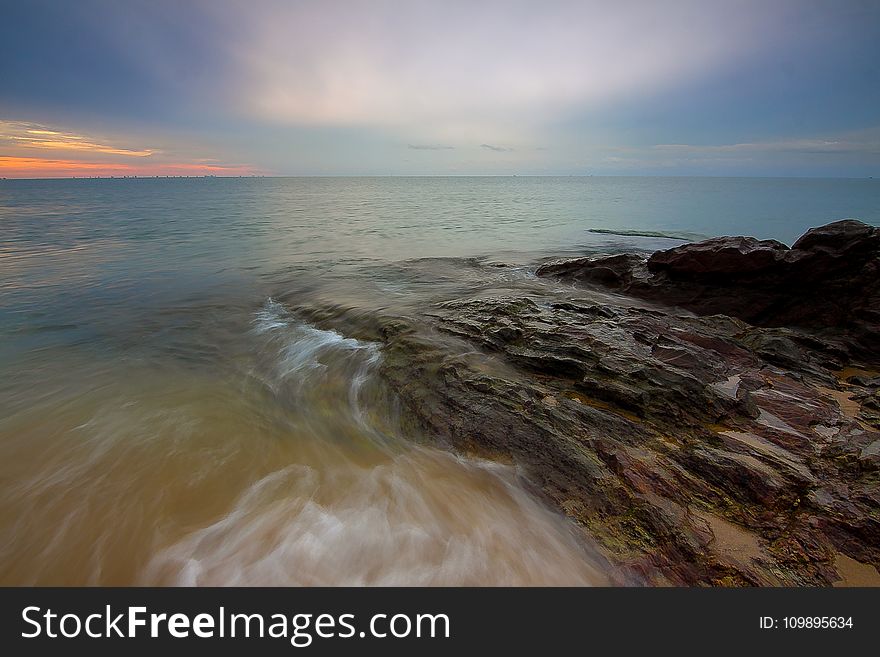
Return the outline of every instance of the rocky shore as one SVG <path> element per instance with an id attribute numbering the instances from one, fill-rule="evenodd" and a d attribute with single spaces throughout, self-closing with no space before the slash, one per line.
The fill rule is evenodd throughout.
<path id="1" fill-rule="evenodd" d="M 515 463 L 535 489 L 599 543 L 623 583 L 690 585 L 880 585 L 880 300 L 880 230 L 855 221 L 842 221 L 809 231 L 790 248 L 778 242 L 744 237 L 718 238 L 645 255 L 628 254 L 545 263 L 527 282 L 488 286 L 458 297 L 441 299 L 422 312 L 361 314 L 336 306 L 297 308 L 315 323 L 383 343 L 381 372 L 400 402 L 402 418 L 412 432 L 465 454 Z"/>

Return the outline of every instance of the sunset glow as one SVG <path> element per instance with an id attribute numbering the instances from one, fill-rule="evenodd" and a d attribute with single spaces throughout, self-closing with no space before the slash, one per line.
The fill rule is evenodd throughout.
<path id="1" fill-rule="evenodd" d="M 171 153 L 155 148 L 128 147 L 117 144 L 115 140 L 102 140 L 81 134 L 68 132 L 29 122 L 0 120 L 0 178 L 46 178 L 100 176 L 150 176 L 253 175 L 259 171 L 248 165 L 227 165 L 210 158 L 197 158 L 183 160 Z M 47 154 L 39 156 L 33 153 L 37 149 Z M 106 156 L 113 156 L 109 161 Z"/>
<path id="2" fill-rule="evenodd" d="M 258 172 L 267 175 L 709 175 L 875 177 L 880 166 L 880 3 L 847 0 L 834 12 L 822 0 L 618 2 L 595 0 L 550 0 L 540 5 L 519 0 L 420 2 L 365 2 L 346 0 L 191 2 L 164 0 L 130 3 L 81 0 L 74 4 L 34 0 L 7 8 L 0 23 L 0 150 L 6 162 L 0 176 L 45 175 L 160 175 L 170 171 Z"/>
<path id="3" fill-rule="evenodd" d="M 33 123 L 13 121 L 0 121 L 0 144 L 29 148 L 36 148 L 48 150 L 68 150 L 133 157 L 147 157 L 156 153 L 156 149 L 134 149 L 98 142 L 83 135 L 54 130 Z"/>
<path id="4" fill-rule="evenodd" d="M 197 163 L 143 164 L 124 164 L 104 162 L 89 162 L 78 160 L 0 156 L 0 178 L 38 178 L 136 176 L 201 176 L 208 175 L 227 176 L 254 175 L 258 173 L 252 166 L 228 166 Z"/>

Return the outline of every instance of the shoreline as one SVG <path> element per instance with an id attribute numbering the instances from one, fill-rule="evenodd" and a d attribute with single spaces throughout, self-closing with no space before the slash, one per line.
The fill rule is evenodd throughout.
<path id="1" fill-rule="evenodd" d="M 880 471 L 880 378 L 870 300 L 876 293 L 880 230 L 850 220 L 811 231 L 793 247 L 742 238 L 718 238 L 658 252 L 648 258 L 627 254 L 543 264 L 529 286 L 491 290 L 438 302 L 420 316 L 367 315 L 336 306 L 300 305 L 295 311 L 319 326 L 382 343 L 381 374 L 400 399 L 410 428 L 457 452 L 515 464 L 540 493 L 598 544 L 624 580 L 660 585 L 880 585 Z M 735 314 L 748 305 L 747 295 L 789 294 L 790 289 L 778 281 L 802 280 L 803 262 L 814 268 L 816 285 L 849 290 L 832 301 L 853 306 L 845 319 L 825 313 L 804 313 L 800 322 L 766 315 L 763 328 L 717 311 L 726 298 Z M 643 273 L 651 259 L 674 264 Z M 818 308 L 827 301 L 813 289 L 812 295 Z M 658 290 L 680 303 L 668 305 Z M 794 275 L 783 271 L 794 262 Z"/>

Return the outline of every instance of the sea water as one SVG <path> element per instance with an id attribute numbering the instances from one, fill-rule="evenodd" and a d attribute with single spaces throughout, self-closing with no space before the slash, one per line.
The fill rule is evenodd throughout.
<path id="1" fill-rule="evenodd" d="M 473 292 L 493 277 L 528 277 L 541 258 L 664 248 L 714 235 L 743 234 L 791 242 L 809 227 L 848 217 L 880 224 L 880 181 L 705 178 L 327 178 L 0 180 L 0 584 L 364 584 L 601 584 L 619 580 L 587 534 L 534 495 L 517 467 L 457 455 L 402 431 L 394 394 L 378 374 L 383 346 L 308 323 L 278 298 L 341 304 L 364 311 L 416 312 L 445 297 Z M 501 262 L 513 265 L 486 273 L 481 265 Z"/>

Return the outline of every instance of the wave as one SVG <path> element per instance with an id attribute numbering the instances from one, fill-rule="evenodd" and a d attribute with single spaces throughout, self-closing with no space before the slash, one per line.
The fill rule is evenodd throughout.
<path id="1" fill-rule="evenodd" d="M 242 493 L 227 514 L 156 552 L 144 571 L 144 584 L 195 586 L 218 585 L 394 586 L 443 585 L 592 585 L 608 583 L 602 572 L 608 567 L 599 555 L 581 544 L 564 518 L 535 501 L 518 483 L 513 467 L 461 459 L 433 449 L 414 448 L 373 466 L 361 467 L 346 461 L 320 464 L 293 464 L 265 475 Z"/>
<path id="2" fill-rule="evenodd" d="M 257 333 L 283 332 L 284 343 L 279 362 L 279 374 L 281 378 L 287 378 L 307 371 L 327 367 L 322 361 L 322 356 L 332 352 L 341 353 L 357 353 L 366 354 L 365 364 L 372 365 L 379 360 L 379 344 L 362 341 L 344 336 L 335 331 L 320 329 L 304 322 L 299 322 L 280 304 L 270 298 L 264 307 L 256 314 L 255 329 Z M 363 379 L 363 373 L 359 373 L 358 379 Z"/>
<path id="3" fill-rule="evenodd" d="M 348 419 L 377 439 L 385 432 L 377 428 L 375 419 L 367 410 L 367 406 L 388 411 L 392 409 L 386 398 L 379 400 L 385 394 L 376 374 L 376 367 L 381 360 L 380 344 L 347 337 L 333 330 L 321 329 L 299 319 L 283 305 L 270 298 L 255 315 L 253 333 L 266 341 L 263 346 L 266 353 L 264 371 L 256 375 L 277 395 L 286 397 L 286 402 L 295 406 L 297 417 L 317 427 L 325 426 L 327 418 L 308 415 L 338 402 L 342 412 L 342 400 L 346 399 L 349 415 L 336 415 L 335 424 L 343 423 Z M 362 399 L 368 392 L 373 403 L 365 403 Z M 393 418 L 385 417 L 385 424 Z"/>
<path id="4" fill-rule="evenodd" d="M 697 233 L 685 232 L 654 231 L 609 229 L 593 228 L 587 230 L 587 232 L 599 234 L 622 236 L 646 237 L 655 238 L 675 239 L 689 241 L 695 241 L 705 239 L 705 236 Z"/>
<path id="5" fill-rule="evenodd" d="M 112 366 L 92 372 L 88 397 L 82 395 L 83 368 L 71 373 L 71 385 L 3 422 L 10 464 L 0 471 L 0 495 L 12 520 L 0 529 L 0 583 L 36 585 L 605 585 L 612 570 L 583 531 L 531 493 L 515 467 L 462 457 L 425 445 L 419 431 L 397 417 L 396 398 L 380 377 L 381 346 L 311 325 L 271 298 L 235 328 L 228 369 L 159 366 L 144 362 L 119 381 Z M 54 417 L 43 411 L 49 403 L 68 412 Z"/>

